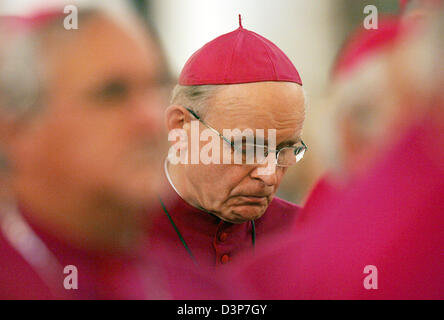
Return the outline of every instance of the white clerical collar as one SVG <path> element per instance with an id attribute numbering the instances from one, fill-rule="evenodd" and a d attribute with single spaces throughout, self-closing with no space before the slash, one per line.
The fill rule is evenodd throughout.
<path id="1" fill-rule="evenodd" d="M 215 215 L 202 207 L 198 207 L 192 204 L 191 204 L 181 196 L 177 189 L 174 185 L 169 174 L 167 165 L 168 163 L 168 158 L 166 158 L 164 162 L 164 168 L 165 174 L 169 183 L 174 190 L 181 199 L 191 206 L 197 209 L 201 210 L 210 214 Z"/>
<path id="2" fill-rule="evenodd" d="M 167 164 L 168 166 L 168 159 L 165 159 L 164 164 L 164 168 L 165 174 L 169 183 L 176 193 L 183 199 L 183 198 L 180 194 L 177 189 L 174 185 L 169 174 Z"/>

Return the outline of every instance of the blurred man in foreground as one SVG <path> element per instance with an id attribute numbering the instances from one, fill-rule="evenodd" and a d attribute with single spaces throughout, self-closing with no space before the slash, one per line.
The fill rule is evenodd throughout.
<path id="1" fill-rule="evenodd" d="M 351 175 L 342 190 L 332 190 L 310 198 L 294 229 L 294 235 L 286 237 L 286 244 L 269 246 L 267 254 L 247 260 L 236 280 L 243 281 L 259 294 L 256 298 L 287 299 L 443 299 L 444 280 L 442 271 L 444 267 L 443 246 L 444 241 L 443 226 L 444 161 L 442 128 L 444 124 L 442 89 L 444 85 L 443 63 L 442 59 L 444 47 L 441 34 L 444 26 L 444 17 L 441 13 L 426 31 L 420 31 L 416 34 L 403 34 L 406 38 L 402 38 L 385 58 L 390 83 L 394 84 L 393 88 L 398 107 L 387 121 L 385 137 L 371 143 L 379 142 L 379 153 L 368 152 L 369 161 L 359 176 Z M 365 101 L 370 108 L 379 106 L 370 101 Z"/>
<path id="2" fill-rule="evenodd" d="M 176 262 L 185 263 L 192 261 L 201 266 L 219 266 L 232 261 L 240 252 L 257 247 L 265 235 L 275 232 L 284 232 L 298 214 L 299 207 L 274 196 L 288 167 L 297 163 L 307 149 L 301 138 L 305 112 L 305 98 L 298 72 L 286 55 L 275 44 L 255 33 L 243 28 L 240 21 L 239 28 L 208 43 L 194 54 L 184 66 L 178 84 L 174 90 L 171 104 L 166 112 L 166 122 L 171 142 L 180 137 L 186 137 L 173 145 L 165 162 L 165 178 L 170 186 L 170 196 L 163 196 L 160 200 L 163 212 L 153 224 L 151 236 L 151 252 L 159 248 L 170 250 Z M 260 162 L 259 153 L 253 154 L 261 148 L 263 157 Z M 254 160 L 249 162 L 248 151 Z"/>
<path id="3" fill-rule="evenodd" d="M 147 287 L 138 248 L 144 228 L 143 208 L 152 204 L 153 196 L 159 187 L 158 152 L 160 139 L 164 81 L 166 74 L 159 48 L 154 40 L 132 16 L 121 12 L 117 18 L 101 9 L 80 10 L 78 14 L 79 30 L 65 30 L 62 9 L 54 15 L 41 15 L 42 19 L 29 18 L 31 29 L 2 46 L 0 66 L 0 149 L 6 163 L 12 191 L 10 201 L 3 201 L 0 210 L 0 298 L 146 298 L 156 290 L 155 286 Z"/>

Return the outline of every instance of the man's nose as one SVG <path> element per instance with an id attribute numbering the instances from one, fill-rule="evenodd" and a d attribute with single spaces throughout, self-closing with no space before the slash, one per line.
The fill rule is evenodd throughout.
<path id="1" fill-rule="evenodd" d="M 277 184 L 278 177 L 277 176 L 277 169 L 275 161 L 272 160 L 274 159 L 269 159 L 269 160 L 262 164 L 258 165 L 252 170 L 250 174 L 251 178 L 260 180 L 264 182 L 267 186 L 273 186 Z"/>

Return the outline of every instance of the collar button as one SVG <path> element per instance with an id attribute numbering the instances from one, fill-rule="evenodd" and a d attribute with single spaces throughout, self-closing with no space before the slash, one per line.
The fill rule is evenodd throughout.
<path id="1" fill-rule="evenodd" d="M 225 264 L 229 262 L 230 260 L 230 256 L 228 254 L 224 254 L 221 258 L 220 260 L 222 264 Z"/>
<path id="2" fill-rule="evenodd" d="M 224 232 L 220 233 L 219 237 L 219 241 L 221 242 L 225 242 L 226 241 L 228 237 L 228 233 Z"/>

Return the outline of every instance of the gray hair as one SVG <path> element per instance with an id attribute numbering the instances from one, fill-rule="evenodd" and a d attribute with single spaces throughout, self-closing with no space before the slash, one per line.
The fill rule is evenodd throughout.
<path id="1" fill-rule="evenodd" d="M 43 104 L 43 99 L 46 83 L 46 74 L 47 66 L 43 63 L 42 54 L 44 49 L 43 44 L 49 34 L 57 34 L 65 30 L 63 26 L 63 16 L 54 19 L 32 31 L 10 37 L 3 36 L 3 44 L 0 49 L 0 111 L 5 111 L 17 118 L 21 118 L 37 112 Z M 88 8 L 78 10 L 78 22 L 84 21 L 91 16 L 100 12 L 95 9 Z M 7 33 L 8 28 L 0 29 L 1 34 Z M 56 39 L 66 39 L 66 32 Z"/>
<path id="2" fill-rule="evenodd" d="M 0 115 L 5 114 L 14 121 L 32 118 L 32 116 L 43 109 L 47 81 L 47 66 L 45 65 L 42 53 L 44 49 L 44 44 L 50 35 L 56 35 L 58 40 L 62 40 L 66 39 L 66 35 L 63 25 L 64 16 L 55 18 L 34 30 L 20 34 L 16 34 L 10 35 L 10 31 L 6 25 L 0 25 Z M 101 14 L 105 14 L 110 13 L 103 9 L 86 7 L 78 9 L 78 22 L 84 22 L 91 17 Z M 0 170 L 8 167 L 8 159 L 0 149 Z"/>
<path id="3" fill-rule="evenodd" d="M 42 66 L 38 60 L 38 42 L 35 34 L 30 34 L 18 36 L 14 38 L 8 36 L 6 30 L 0 29 L 2 37 L 0 51 L 0 114 L 12 115 L 11 119 L 22 119 L 27 115 L 35 112 L 40 104 L 41 97 L 43 90 L 43 73 Z M 0 171 L 9 167 L 7 158 L 4 153 L 0 149 Z"/>
<path id="4" fill-rule="evenodd" d="M 223 88 L 223 85 L 202 85 L 188 86 L 176 85 L 173 90 L 171 99 L 170 103 L 183 106 L 192 109 L 196 113 L 202 118 L 204 118 L 208 112 L 210 104 L 210 100 L 212 99 L 219 89 Z"/>
<path id="5" fill-rule="evenodd" d="M 2 44 L 0 48 L 0 100 L 0 111 L 6 111 L 16 116 L 22 116 L 35 113 L 43 104 L 43 99 L 45 91 L 47 66 L 43 63 L 42 54 L 46 48 L 44 46 L 49 39 L 49 43 L 66 41 L 70 37 L 79 34 L 75 32 L 65 32 L 63 8 L 60 8 L 60 16 L 55 17 L 34 29 L 21 35 L 8 36 L 9 31 L 7 26 L 0 25 L 0 33 Z M 134 22 L 136 15 L 131 9 L 125 7 L 121 8 L 114 8 L 99 3 L 95 4 L 79 6 L 77 13 L 78 24 L 80 25 L 97 16 L 103 16 L 112 20 L 129 31 L 134 31 L 139 27 L 138 23 Z"/>
<path id="6" fill-rule="evenodd" d="M 43 73 L 42 66 L 39 62 L 37 53 L 38 49 L 38 42 L 35 33 L 31 35 L 25 35 L 10 41 L 7 46 L 3 46 L 0 65 L 0 94 L 1 100 L 0 108 L 16 116 L 21 116 L 28 113 L 39 105 L 39 101 L 43 90 Z"/>

